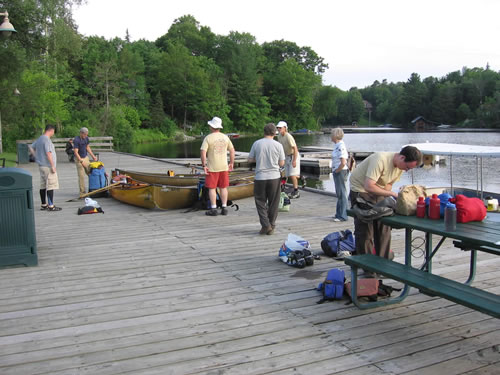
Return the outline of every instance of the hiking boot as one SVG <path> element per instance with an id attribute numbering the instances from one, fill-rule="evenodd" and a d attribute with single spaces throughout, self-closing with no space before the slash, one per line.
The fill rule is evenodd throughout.
<path id="1" fill-rule="evenodd" d="M 217 216 L 218 214 L 217 210 L 215 209 L 210 209 L 204 213 L 208 216 Z"/>
<path id="2" fill-rule="evenodd" d="M 289 198 L 292 199 L 296 199 L 300 197 L 300 193 L 297 191 L 293 191 L 293 192 L 289 194 Z"/>
<path id="3" fill-rule="evenodd" d="M 222 207 L 221 211 L 221 215 L 225 215 L 224 216 L 228 215 L 228 211 L 226 207 Z"/>
<path id="4" fill-rule="evenodd" d="M 262 227 L 259 233 L 261 235 L 270 234 L 274 231 L 274 227 L 273 229 L 270 225 L 269 227 Z M 269 233 L 270 231 L 271 233 Z"/>

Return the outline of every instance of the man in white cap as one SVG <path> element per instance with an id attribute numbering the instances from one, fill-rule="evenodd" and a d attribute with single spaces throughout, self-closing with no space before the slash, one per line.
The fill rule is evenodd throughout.
<path id="1" fill-rule="evenodd" d="M 279 133 L 278 136 L 278 140 L 282 145 L 286 156 L 285 163 L 285 176 L 290 179 L 293 185 L 294 191 L 290 194 L 289 198 L 299 198 L 300 194 L 298 190 L 298 181 L 300 177 L 300 155 L 295 141 L 292 135 L 288 132 L 287 125 L 286 121 L 279 121 L 276 127 L 277 127 Z"/>
<path id="2" fill-rule="evenodd" d="M 73 149 L 75 156 L 76 168 L 78 176 L 79 182 L 79 187 L 80 197 L 86 193 L 85 186 L 85 179 L 88 174 L 89 165 L 89 161 L 88 154 L 90 154 L 95 162 L 97 159 L 93 153 L 89 145 L 88 130 L 85 126 L 80 129 L 80 135 L 75 137 L 73 141 Z"/>
<path id="3" fill-rule="evenodd" d="M 205 181 L 205 185 L 209 190 L 209 194 L 211 209 L 205 213 L 209 216 L 217 216 L 217 194 L 216 189 L 220 188 L 220 197 L 222 205 L 221 214 L 226 216 L 228 213 L 227 207 L 229 179 L 229 171 L 233 171 L 235 151 L 232 143 L 228 136 L 220 132 L 222 128 L 222 120 L 218 117 L 213 117 L 213 119 L 207 122 L 210 126 L 211 134 L 205 137 L 201 146 L 201 162 L 206 176 Z M 227 159 L 227 151 L 229 151 L 230 157 L 229 165 Z"/>

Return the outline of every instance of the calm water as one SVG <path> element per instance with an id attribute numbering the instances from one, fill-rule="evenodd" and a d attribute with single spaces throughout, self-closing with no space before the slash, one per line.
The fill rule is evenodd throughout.
<path id="1" fill-rule="evenodd" d="M 344 140 L 349 151 L 397 151 L 405 144 L 430 142 L 500 146 L 500 132 L 489 132 L 485 133 L 477 132 L 423 132 L 401 133 L 386 132 L 382 133 L 346 133 Z M 193 158 L 198 157 L 202 139 L 198 139 L 194 141 L 181 143 L 160 143 L 135 145 L 131 152 L 138 154 L 161 158 Z M 476 188 L 476 158 L 465 158 L 453 157 L 453 186 Z M 450 186 L 450 178 L 449 161 L 444 165 L 438 165 L 430 169 L 422 168 L 414 170 L 413 174 L 414 182 L 429 186 Z M 483 158 L 483 187 L 485 191 L 500 192 L 500 158 Z M 333 148 L 329 135 L 297 135 L 295 138 L 299 146 L 316 146 Z M 334 191 L 334 186 L 331 174 L 322 176 L 308 176 L 308 186 L 330 191 Z M 242 137 L 232 141 L 237 151 L 249 152 L 252 144 L 261 137 Z M 403 173 L 403 177 L 395 187 L 411 183 L 411 173 Z"/>

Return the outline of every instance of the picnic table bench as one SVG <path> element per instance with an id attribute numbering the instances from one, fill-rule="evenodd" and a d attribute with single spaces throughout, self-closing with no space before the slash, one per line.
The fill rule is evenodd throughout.
<path id="1" fill-rule="evenodd" d="M 433 296 L 438 296 L 498 318 L 500 318 L 500 296 L 471 286 L 476 272 L 477 251 L 483 251 L 491 254 L 500 255 L 500 214 L 490 214 L 481 222 L 474 222 L 457 224 L 457 230 L 452 232 L 445 230 L 443 220 L 434 220 L 418 218 L 414 216 L 406 216 L 396 215 L 380 219 L 383 223 L 392 227 L 405 229 L 405 263 L 403 264 L 369 254 L 353 256 L 345 259 L 345 263 L 351 267 L 351 292 L 353 303 L 360 308 L 365 309 L 401 302 L 409 293 L 410 287 L 414 287 L 426 294 Z M 432 274 L 432 259 L 446 238 L 452 238 L 456 247 L 471 253 L 470 264 L 470 271 L 468 279 L 463 283 Z M 356 295 L 357 285 L 357 272 L 359 268 L 380 274 L 406 284 L 399 296 L 385 300 L 364 303 L 360 302 Z M 420 269 L 412 267 L 411 262 L 412 231 L 417 230 L 425 232 L 425 262 Z M 432 246 L 432 234 L 440 235 L 441 239 L 433 250 Z M 353 216 L 353 212 L 348 210 L 349 215 Z"/>

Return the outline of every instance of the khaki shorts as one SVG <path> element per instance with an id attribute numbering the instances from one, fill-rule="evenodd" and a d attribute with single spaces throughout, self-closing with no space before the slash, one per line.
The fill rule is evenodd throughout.
<path id="1" fill-rule="evenodd" d="M 52 174 L 51 169 L 52 168 L 40 166 L 39 168 L 40 174 L 40 189 L 54 190 L 59 189 L 58 179 L 57 172 Z"/>
<path id="2" fill-rule="evenodd" d="M 296 166 L 297 167 L 293 168 L 292 163 L 293 159 L 293 155 L 287 155 L 285 159 L 285 175 L 286 177 L 295 176 L 300 176 L 300 154 L 297 158 L 296 162 Z"/>

